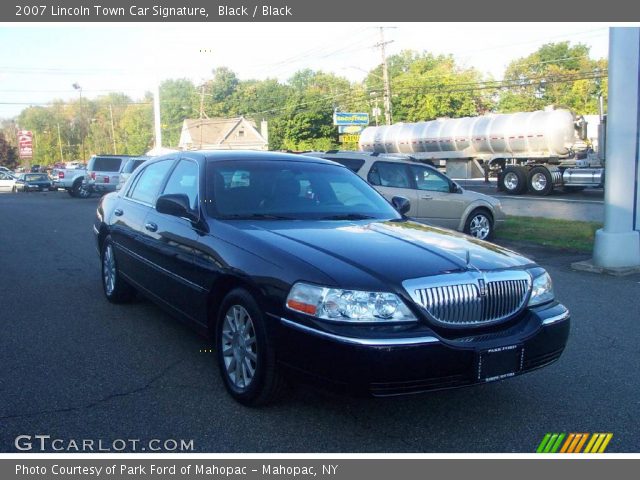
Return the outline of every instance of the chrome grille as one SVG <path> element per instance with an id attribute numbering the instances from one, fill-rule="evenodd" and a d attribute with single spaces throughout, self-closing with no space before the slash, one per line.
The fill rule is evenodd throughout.
<path id="1" fill-rule="evenodd" d="M 479 325 L 498 322 L 507 319 L 520 311 L 527 300 L 531 284 L 531 276 L 526 271 L 504 271 L 500 272 L 467 272 L 456 274 L 449 274 L 404 281 L 403 285 L 414 301 L 426 309 L 436 322 L 448 325 Z"/>

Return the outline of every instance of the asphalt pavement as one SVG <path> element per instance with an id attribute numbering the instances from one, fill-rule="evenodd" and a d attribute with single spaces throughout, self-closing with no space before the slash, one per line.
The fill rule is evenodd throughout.
<path id="1" fill-rule="evenodd" d="M 509 195 L 503 192 L 497 191 L 495 179 L 487 184 L 482 180 L 456 180 L 464 188 L 493 196 L 501 200 L 504 212 L 510 216 L 525 216 L 596 222 L 604 223 L 604 190 L 592 188 L 577 192 L 566 192 L 562 189 L 555 189 L 550 195 L 541 197 L 529 194 L 525 195 Z"/>
<path id="2" fill-rule="evenodd" d="M 63 192 L 0 195 L 0 452 L 15 452 L 14 439 L 20 435 L 46 435 L 62 439 L 192 439 L 195 452 L 533 452 L 546 432 L 613 432 L 608 452 L 640 452 L 640 409 L 638 324 L 640 308 L 640 276 L 615 277 L 571 271 L 569 264 L 584 257 L 568 253 L 538 249 L 523 250 L 548 269 L 555 281 L 557 297 L 572 310 L 572 331 L 568 348 L 556 364 L 507 381 L 476 387 L 391 399 L 355 398 L 332 394 L 304 386 L 294 388 L 278 405 L 252 410 L 233 402 L 224 389 L 207 341 L 143 298 L 129 305 L 111 305 L 102 297 L 99 264 L 90 230 L 98 199 L 73 199 Z"/>

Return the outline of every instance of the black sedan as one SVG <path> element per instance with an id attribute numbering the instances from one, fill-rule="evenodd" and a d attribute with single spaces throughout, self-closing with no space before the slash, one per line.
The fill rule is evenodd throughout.
<path id="1" fill-rule="evenodd" d="M 16 180 L 13 188 L 13 192 L 22 191 L 20 192 L 52 190 L 52 182 L 46 174 L 42 173 L 25 173 L 19 175 Z"/>
<path id="2" fill-rule="evenodd" d="M 138 291 L 203 332 L 210 332 L 217 348 L 217 361 L 229 394 L 246 405 L 260 405 L 274 399 L 288 379 L 306 379 L 351 391 L 386 396 L 479 384 L 505 379 L 549 364 L 560 358 L 569 334 L 569 311 L 555 300 L 550 276 L 532 261 L 505 249 L 456 232 L 413 222 L 403 216 L 409 208 L 407 199 L 395 197 L 392 205 L 352 171 L 330 161 L 293 155 L 259 152 L 183 152 L 157 158 L 138 169 L 120 191 L 106 195 L 99 204 L 94 230 L 101 260 L 103 289 L 109 302 L 126 302 Z"/>

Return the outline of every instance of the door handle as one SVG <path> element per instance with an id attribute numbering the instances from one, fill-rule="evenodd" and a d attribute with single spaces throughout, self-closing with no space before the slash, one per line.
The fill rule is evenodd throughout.
<path id="1" fill-rule="evenodd" d="M 429 200 L 433 198 L 433 197 L 428 195 L 424 195 L 420 197 L 423 199 L 428 200 Z"/>
<path id="2" fill-rule="evenodd" d="M 158 228 L 158 227 L 155 223 L 151 222 L 147 222 L 145 225 L 145 229 L 152 232 L 156 232 Z"/>
<path id="3" fill-rule="evenodd" d="M 118 208 L 114 210 L 114 215 L 118 216 L 122 216 L 123 214 L 123 210 L 119 208 Z"/>

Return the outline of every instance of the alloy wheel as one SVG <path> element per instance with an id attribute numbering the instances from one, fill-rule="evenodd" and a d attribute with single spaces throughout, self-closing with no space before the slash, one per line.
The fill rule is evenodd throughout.
<path id="1" fill-rule="evenodd" d="M 258 358 L 257 353 L 257 339 L 253 322 L 247 310 L 242 305 L 232 305 L 228 310 L 223 321 L 221 340 L 221 348 L 227 377 L 235 389 L 243 391 L 249 387 L 255 376 Z"/>
<path id="2" fill-rule="evenodd" d="M 473 217 L 470 223 L 469 228 L 470 234 L 474 237 L 480 239 L 486 239 L 489 235 L 491 228 L 490 221 L 485 215 L 479 214 Z"/>
<path id="3" fill-rule="evenodd" d="M 113 253 L 113 248 L 111 244 L 108 244 L 105 248 L 103 259 L 103 276 L 105 292 L 107 296 L 111 296 L 114 292 L 116 280 L 116 270 L 115 259 Z"/>
<path id="4" fill-rule="evenodd" d="M 518 188 L 519 180 L 517 175 L 513 172 L 507 172 L 504 177 L 504 184 L 507 188 L 508 190 L 512 191 L 517 189 Z"/>

